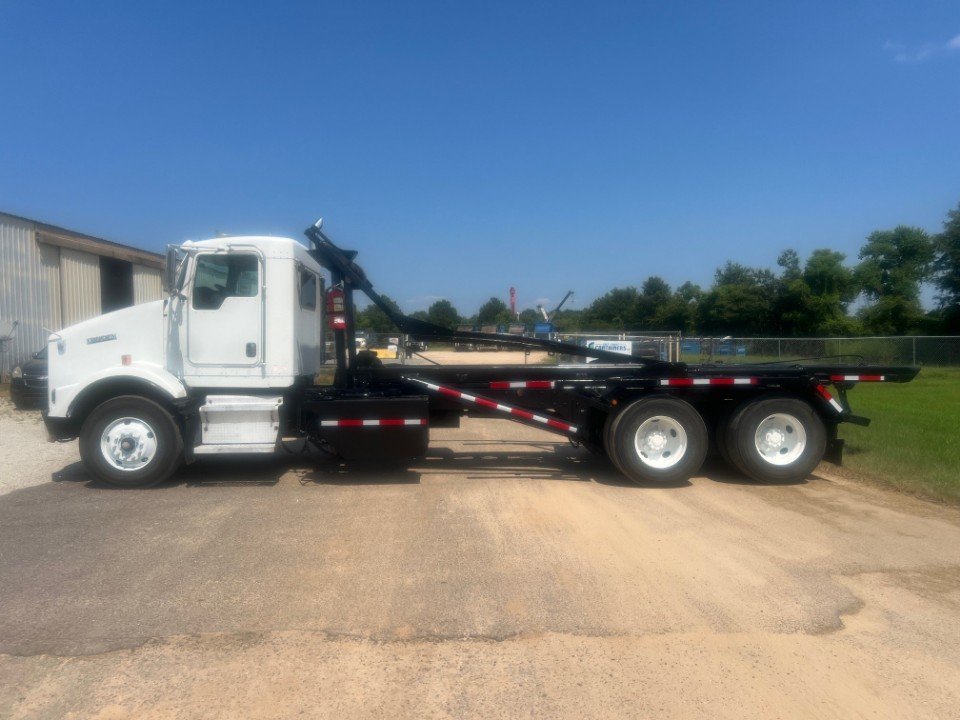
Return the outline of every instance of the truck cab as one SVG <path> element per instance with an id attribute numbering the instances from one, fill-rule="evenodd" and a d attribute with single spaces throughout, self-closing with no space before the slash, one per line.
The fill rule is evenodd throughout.
<path id="1" fill-rule="evenodd" d="M 323 340 L 322 307 L 323 270 L 300 243 L 288 238 L 254 236 L 220 238 L 188 243 L 168 249 L 167 299 L 115 311 L 64 329 L 49 338 L 49 407 L 44 418 L 53 439 L 80 438 L 81 456 L 101 474 L 122 484 L 165 472 L 168 460 L 156 441 L 160 435 L 181 437 L 171 445 L 187 450 L 187 456 L 206 453 L 273 452 L 280 430 L 283 403 L 295 389 L 311 383 L 321 364 Z"/>

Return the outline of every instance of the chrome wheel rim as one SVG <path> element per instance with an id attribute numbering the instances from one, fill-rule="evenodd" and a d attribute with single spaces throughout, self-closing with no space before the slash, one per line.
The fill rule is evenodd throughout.
<path id="1" fill-rule="evenodd" d="M 156 456 L 158 447 L 156 434 L 151 426 L 144 420 L 131 417 L 124 417 L 113 421 L 106 426 L 101 436 L 100 446 L 102 455 L 109 465 L 115 469 L 127 472 L 139 470 L 150 464 Z"/>
<path id="2" fill-rule="evenodd" d="M 687 435 L 682 425 L 674 419 L 668 416 L 658 415 L 645 420 L 638 428 L 635 437 L 635 447 L 639 460 L 649 467 L 657 469 L 664 469 L 672 467 L 681 461 L 687 450 Z"/>
<path id="3" fill-rule="evenodd" d="M 759 423 L 755 435 L 755 446 L 760 458 L 771 465 L 780 466 L 789 465 L 796 461 L 804 452 L 806 445 L 806 433 L 803 425 L 796 417 L 785 413 L 776 413 L 768 416 Z"/>

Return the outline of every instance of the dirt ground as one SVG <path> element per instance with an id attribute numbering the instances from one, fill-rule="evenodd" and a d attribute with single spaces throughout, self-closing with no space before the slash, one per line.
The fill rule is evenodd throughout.
<path id="1" fill-rule="evenodd" d="M 430 456 L 404 469 L 344 467 L 289 454 L 272 463 L 210 461 L 195 464 L 158 489 L 118 491 L 94 484 L 77 462 L 76 444 L 47 445 L 36 416 L 19 414 L 0 404 L 0 691 L 1 718 L 356 718 L 957 718 L 960 695 L 960 512 L 822 473 L 795 485 L 757 485 L 716 466 L 678 487 L 640 487 L 621 481 L 605 463 L 545 433 L 502 421 L 467 421 L 461 430 L 436 430 Z"/>

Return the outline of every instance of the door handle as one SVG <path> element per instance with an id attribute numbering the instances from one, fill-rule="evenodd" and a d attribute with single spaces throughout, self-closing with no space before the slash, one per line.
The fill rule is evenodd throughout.
<path id="1" fill-rule="evenodd" d="M 253 342 L 248 342 L 246 345 L 246 356 L 250 358 L 256 357 L 257 353 L 257 344 Z"/>

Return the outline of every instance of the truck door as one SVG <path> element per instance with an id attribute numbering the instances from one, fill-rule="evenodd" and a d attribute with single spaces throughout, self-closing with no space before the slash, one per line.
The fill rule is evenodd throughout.
<path id="1" fill-rule="evenodd" d="M 261 364 L 263 356 L 263 263 L 258 253 L 238 251 L 226 253 L 202 253 L 197 256 L 191 291 L 187 329 L 187 356 L 189 364 L 195 366 L 251 366 Z"/>

